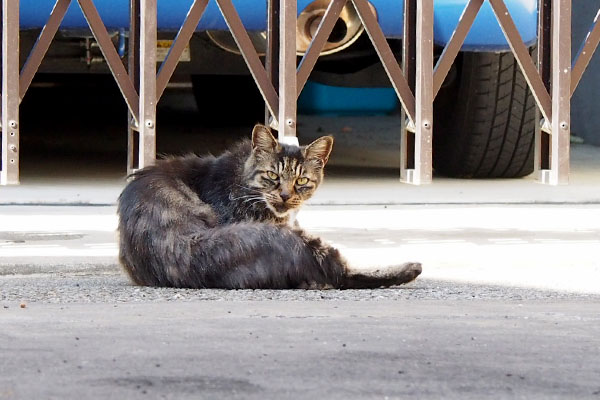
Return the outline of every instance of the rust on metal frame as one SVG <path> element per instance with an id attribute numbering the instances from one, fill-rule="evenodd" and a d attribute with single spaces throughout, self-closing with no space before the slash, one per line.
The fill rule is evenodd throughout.
<path id="1" fill-rule="evenodd" d="M 332 31 L 341 12 L 348 0 L 331 0 L 325 13 L 321 20 L 314 36 L 309 46 L 298 67 L 297 78 L 297 96 L 299 96 L 306 83 L 311 72 L 315 65 L 320 54 L 326 43 L 329 36 Z"/>
<path id="2" fill-rule="evenodd" d="M 19 105 L 20 101 L 19 86 L 19 2 L 12 0 L 2 0 L 2 113 L 1 117 L 2 133 L 2 167 L 0 171 L 0 185 L 19 184 Z"/>
<path id="3" fill-rule="evenodd" d="M 600 42 L 600 8 L 594 20 L 591 28 L 583 42 L 572 65 L 571 96 L 572 96 L 580 82 L 582 76 Z"/>
<path id="4" fill-rule="evenodd" d="M 157 92 L 156 97 L 158 101 L 161 97 L 175 69 L 184 50 L 196 29 L 209 1 L 207 0 L 195 0 L 190 8 L 183 24 L 180 28 L 176 37 L 165 59 L 159 69 L 157 80 Z"/>
<path id="5" fill-rule="evenodd" d="M 265 68 L 264 68 L 247 32 L 231 0 L 216 0 L 217 4 L 242 55 L 262 95 L 264 100 L 272 115 L 278 115 L 279 111 L 278 101 L 279 102 L 277 93 L 267 75 Z"/>

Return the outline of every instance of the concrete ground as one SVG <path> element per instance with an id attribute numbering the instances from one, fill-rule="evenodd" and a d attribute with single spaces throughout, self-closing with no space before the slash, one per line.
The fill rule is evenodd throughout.
<path id="1" fill-rule="evenodd" d="M 570 186 L 554 187 L 539 185 L 530 178 L 502 181 L 436 179 L 432 186 L 416 187 L 399 184 L 394 166 L 397 156 L 394 116 L 371 119 L 306 119 L 300 127 L 301 141 L 326 132 L 336 134 L 336 154 L 323 187 L 298 218 L 305 229 L 335 244 L 355 267 L 367 268 L 410 260 L 423 261 L 423 274 L 414 283 L 391 289 L 340 291 L 239 291 L 142 288 L 130 285 L 117 264 L 115 200 L 123 186 L 123 154 L 109 155 L 115 122 L 89 128 L 107 132 L 105 141 L 75 134 L 72 126 L 62 136 L 48 123 L 41 124 L 59 139 L 34 156 L 23 156 L 23 186 L 0 189 L 0 399 L 61 398 L 353 398 L 600 398 L 600 262 L 597 256 L 600 240 L 600 148 L 583 145 L 573 145 L 573 172 Z M 167 108 L 163 120 L 172 123 L 160 148 L 168 153 L 184 141 L 199 152 L 226 146 L 233 137 L 190 135 L 189 114 Z M 88 148 L 106 147 L 103 152 L 78 154 L 89 139 Z"/>
<path id="2" fill-rule="evenodd" d="M 598 351 L 600 330 L 597 301 L 568 300 L 520 301 L 430 300 L 426 301 L 377 299 L 362 301 L 321 300 L 295 301 L 281 299 L 258 301 L 169 301 L 84 304 L 31 304 L 25 310 L 14 306 L 0 310 L 1 329 L 0 398 L 5 399 L 213 399 L 217 398 L 268 399 L 292 398 L 297 399 L 398 399 L 402 398 L 493 399 L 597 399 L 600 394 Z"/>

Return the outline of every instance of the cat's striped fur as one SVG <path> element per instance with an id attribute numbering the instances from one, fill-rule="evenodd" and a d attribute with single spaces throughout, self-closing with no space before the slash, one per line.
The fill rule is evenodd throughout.
<path id="1" fill-rule="evenodd" d="M 415 279 L 421 271 L 419 263 L 409 263 L 366 274 L 353 273 L 336 249 L 294 227 L 293 217 L 303 202 L 310 198 L 323 179 L 323 169 L 328 159 L 333 143 L 332 137 L 324 137 L 303 148 L 278 143 L 267 127 L 256 125 L 251 141 L 244 141 L 220 156 L 170 158 L 136 172 L 120 196 L 118 207 L 121 263 L 133 281 L 139 285 L 196 288 L 360 288 L 386 286 L 404 283 Z"/>

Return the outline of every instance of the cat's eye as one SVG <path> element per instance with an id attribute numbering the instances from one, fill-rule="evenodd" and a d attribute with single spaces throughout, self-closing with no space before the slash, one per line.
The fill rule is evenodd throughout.
<path id="1" fill-rule="evenodd" d="M 305 177 L 301 177 L 297 179 L 296 183 L 301 186 L 306 185 L 309 181 L 309 179 Z"/>
<path id="2" fill-rule="evenodd" d="M 277 174 L 271 171 L 267 171 L 267 175 L 269 179 L 274 180 L 276 180 L 280 177 Z"/>

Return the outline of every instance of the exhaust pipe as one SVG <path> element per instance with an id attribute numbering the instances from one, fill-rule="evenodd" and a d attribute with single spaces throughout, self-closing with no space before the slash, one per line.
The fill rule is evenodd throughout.
<path id="1" fill-rule="evenodd" d="M 353 44 L 360 36 L 364 30 L 362 23 L 352 3 L 348 2 L 343 8 L 323 49 L 320 55 L 328 55 L 342 50 Z M 307 50 L 329 5 L 330 0 L 316 0 L 311 3 L 299 14 L 297 19 L 296 40 L 296 48 L 298 56 L 303 56 Z M 229 31 L 208 31 L 207 35 L 217 46 L 229 52 L 241 54 L 234 40 Z M 264 55 L 266 51 L 266 32 L 249 32 L 249 35 L 259 55 Z M 369 5 L 374 15 L 376 15 L 376 10 L 369 2 Z"/>
<path id="2" fill-rule="evenodd" d="M 352 3 L 348 2 L 343 8 L 323 49 L 320 55 L 328 55 L 342 50 L 353 44 L 360 36 L 364 30 L 362 23 Z M 297 30 L 296 43 L 298 55 L 304 55 L 308 48 L 328 7 L 330 0 L 315 0 L 306 7 L 299 15 L 297 21 Z M 376 15 L 375 8 L 369 3 L 372 13 Z"/>

